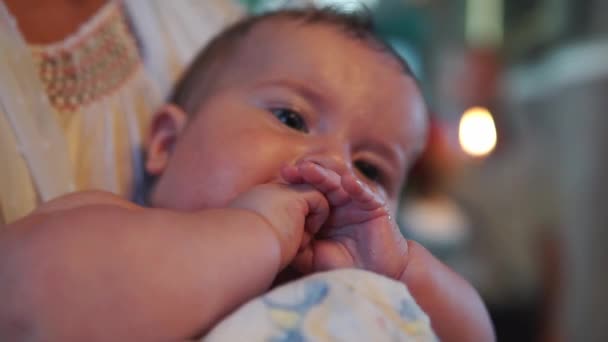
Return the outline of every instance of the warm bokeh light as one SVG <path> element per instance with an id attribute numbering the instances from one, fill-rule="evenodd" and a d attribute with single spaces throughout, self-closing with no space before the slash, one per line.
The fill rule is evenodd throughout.
<path id="1" fill-rule="evenodd" d="M 496 145 L 497 139 L 496 129 L 492 115 L 486 108 L 478 107 L 474 107 L 467 110 L 463 115 L 460 121 L 459 130 L 459 141 L 463 151 L 470 155 L 477 157 L 485 156 L 492 152 Z"/>
<path id="2" fill-rule="evenodd" d="M 374 8 L 378 4 L 378 0 L 315 0 L 314 3 L 318 6 L 322 7 L 326 6 L 335 7 L 345 11 L 355 11 L 359 10 L 363 7 L 364 8 Z"/>

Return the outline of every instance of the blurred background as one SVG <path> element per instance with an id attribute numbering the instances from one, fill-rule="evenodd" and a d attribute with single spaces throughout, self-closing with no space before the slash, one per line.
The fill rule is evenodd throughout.
<path id="1" fill-rule="evenodd" d="M 605 324 L 608 280 L 606 264 L 608 252 L 603 244 L 607 239 L 608 188 L 604 179 L 608 172 L 608 157 L 604 150 L 608 143 L 608 64 L 608 1 L 602 0 L 301 0 L 240 0 L 251 12 L 259 12 L 287 5 L 315 4 L 337 6 L 347 11 L 355 9 L 362 4 L 371 10 L 379 31 L 410 64 L 420 80 L 433 116 L 427 149 L 411 173 L 409 188 L 404 192 L 399 222 L 405 235 L 422 243 L 474 284 L 486 301 L 500 341 L 608 341 L 608 328 Z"/>

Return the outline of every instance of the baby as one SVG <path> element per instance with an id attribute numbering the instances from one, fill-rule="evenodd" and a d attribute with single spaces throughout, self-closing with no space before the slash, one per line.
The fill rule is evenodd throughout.
<path id="1" fill-rule="evenodd" d="M 46 203 L 31 215 L 7 227 L 0 235 L 0 340 L 68 341 L 93 340 L 165 341 L 191 338 L 207 331 L 223 317 L 248 300 L 266 292 L 283 269 L 303 274 L 348 267 L 365 269 L 403 282 L 431 319 L 435 332 L 444 341 L 492 341 L 493 333 L 484 307 L 474 289 L 420 246 L 402 238 L 393 218 L 406 172 L 423 144 L 426 127 L 426 110 L 419 89 L 406 64 L 374 35 L 367 24 L 360 19 L 324 10 L 292 10 L 245 19 L 219 36 L 199 55 L 178 86 L 171 101 L 155 116 L 147 149 L 146 171 L 157 179 L 148 196 L 149 209 L 141 207 L 109 194 L 98 192 L 77 193 Z"/>

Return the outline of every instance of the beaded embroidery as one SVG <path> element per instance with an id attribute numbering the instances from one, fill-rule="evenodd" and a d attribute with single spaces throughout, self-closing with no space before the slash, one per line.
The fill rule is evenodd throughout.
<path id="1" fill-rule="evenodd" d="M 38 70 L 43 84 L 53 107 L 59 111 L 74 111 L 81 107 L 93 102 L 119 88 L 122 83 L 127 80 L 136 69 L 140 61 L 137 45 L 128 25 L 124 9 L 121 5 L 107 6 L 98 21 L 86 31 L 70 40 L 65 45 L 36 48 L 32 49 L 34 59 L 38 64 Z"/>

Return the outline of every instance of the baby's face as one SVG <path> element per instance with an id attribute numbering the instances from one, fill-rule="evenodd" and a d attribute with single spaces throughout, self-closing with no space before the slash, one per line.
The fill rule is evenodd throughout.
<path id="1" fill-rule="evenodd" d="M 390 55 L 374 50 L 364 43 L 348 37 L 334 28 L 317 24 L 297 24 L 284 22 L 258 24 L 243 42 L 229 70 L 222 74 L 215 89 L 188 124 L 174 145 L 167 163 L 157 156 L 164 147 L 149 150 L 148 172 L 161 175 L 151 200 L 153 206 L 190 210 L 223 206 L 240 194 L 257 185 L 280 180 L 281 166 L 304 160 L 311 160 L 339 173 L 350 172 L 367 184 L 387 197 L 387 202 L 394 211 L 408 168 L 421 141 L 426 123 L 424 103 L 414 81 L 403 73 Z"/>

